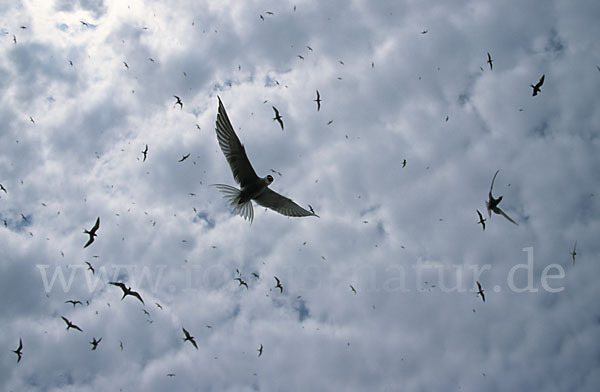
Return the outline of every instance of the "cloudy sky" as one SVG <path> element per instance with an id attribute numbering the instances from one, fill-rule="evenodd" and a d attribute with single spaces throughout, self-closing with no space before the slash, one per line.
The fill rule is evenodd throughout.
<path id="1" fill-rule="evenodd" d="M 595 282 L 600 273 L 600 138 L 600 24 L 600 3 L 594 0 L 516 1 L 204 1 L 31 0 L 0 2 L 0 183 L 7 191 L 0 191 L 0 389 L 7 391 L 282 391 L 502 391 L 506 390 L 595 391 L 600 382 L 600 286 Z M 253 224 L 233 214 L 213 183 L 236 184 L 214 134 L 219 95 L 258 175 L 274 175 L 271 188 L 316 211 L 321 217 L 289 218 L 256 206 Z M 519 226 L 496 214 L 488 218 L 485 204 L 495 171 L 494 195 L 504 197 L 500 206 Z M 113 280 L 125 282 L 142 295 L 145 305 L 109 284 Z M 87 234 L 98 216 L 101 222 L 95 242 L 84 250 Z M 280 110 L 286 130 L 273 121 L 272 105 Z M 545 74 L 541 93 L 533 98 L 531 86 Z M 183 340 L 182 326 L 194 336 L 198 349 Z M 84 331 L 66 330 L 61 315 L 78 325 Z M 20 338 L 24 344 L 20 363 L 14 353 Z M 487 301 L 477 296 L 475 280 L 482 284 Z M 483 232 L 476 209 L 488 219 Z M 322 97 L 320 112 L 315 105 L 316 89 Z M 103 337 L 95 352 L 89 341 Z M 275 289 L 275 275 L 281 280 L 284 290 Z"/>

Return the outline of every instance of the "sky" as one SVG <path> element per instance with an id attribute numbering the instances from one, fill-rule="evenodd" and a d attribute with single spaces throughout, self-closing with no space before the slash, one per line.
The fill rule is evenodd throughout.
<path id="1" fill-rule="evenodd" d="M 9 391 L 328 391 L 504 391 L 508 390 L 595 391 L 600 382 L 600 287 L 595 280 L 600 274 L 600 94 L 600 3 L 592 0 L 516 1 L 200 1 L 32 0 L 0 2 L 0 183 L 6 191 L 0 190 L 0 390 Z M 253 224 L 234 214 L 213 183 L 236 184 L 215 136 L 219 96 L 258 176 L 273 175 L 271 188 L 321 216 L 291 219 L 256 205 Z M 503 197 L 500 206 L 518 225 L 485 210 L 491 181 L 498 169 L 492 194 Z M 123 282 L 141 294 L 144 304 L 113 286 L 108 281 Z M 95 242 L 85 249 L 89 230 L 101 218 Z M 533 96 L 531 85 L 546 75 L 540 94 Z M 283 116 L 284 130 L 273 120 L 274 105 Z M 184 340 L 183 327 L 194 337 L 198 350 Z M 63 316 L 83 329 L 67 331 Z M 477 209 L 487 218 L 485 232 L 478 221 Z M 485 303 L 477 292 L 476 280 L 483 286 Z M 102 338 L 95 351 L 88 342 Z M 22 360 L 15 352 L 23 340 Z M 316 90 L 323 101 L 317 111 Z"/>

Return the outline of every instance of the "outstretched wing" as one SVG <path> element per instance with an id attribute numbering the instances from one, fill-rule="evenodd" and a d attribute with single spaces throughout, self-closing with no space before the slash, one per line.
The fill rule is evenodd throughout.
<path id="1" fill-rule="evenodd" d="M 91 233 L 95 233 L 99 228 L 100 222 L 99 217 L 98 217 L 93 227 L 90 231 Z"/>
<path id="2" fill-rule="evenodd" d="M 125 284 L 120 282 L 108 282 L 108 284 L 113 285 L 119 287 L 125 292 L 127 291 Z"/>
<path id="3" fill-rule="evenodd" d="M 216 123 L 216 129 L 217 137 L 220 147 L 228 162 L 232 171 L 235 181 L 243 187 L 258 180 L 258 177 L 249 161 L 244 148 L 234 131 L 220 98 L 219 98 L 219 105 Z"/>
<path id="4" fill-rule="evenodd" d="M 130 291 L 130 295 L 131 295 L 137 298 L 144 304 L 145 304 L 141 296 L 138 292 L 132 291 Z"/>
<path id="5" fill-rule="evenodd" d="M 254 199 L 259 205 L 273 210 L 285 216 L 294 217 L 315 216 L 317 215 L 301 207 L 291 200 L 275 192 L 268 188 L 267 187 L 261 195 Z"/>
<path id="6" fill-rule="evenodd" d="M 543 74 L 536 86 L 539 88 L 540 87 L 543 85 L 545 78 L 545 74 Z"/>
<path id="7" fill-rule="evenodd" d="M 518 224 L 512 219 L 502 210 L 498 207 L 496 207 L 496 210 L 503 216 L 512 223 L 518 226 Z"/>
<path id="8" fill-rule="evenodd" d="M 489 192 L 489 196 L 491 200 L 493 198 L 492 193 L 494 182 L 496 177 L 499 172 L 499 169 L 498 169 L 495 174 L 491 183 L 490 191 Z"/>

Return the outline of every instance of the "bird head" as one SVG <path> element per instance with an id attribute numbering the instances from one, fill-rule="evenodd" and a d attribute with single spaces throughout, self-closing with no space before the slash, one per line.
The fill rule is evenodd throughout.
<path id="1" fill-rule="evenodd" d="M 271 175 L 267 175 L 265 179 L 266 179 L 267 185 L 271 184 L 274 180 L 274 179 Z"/>

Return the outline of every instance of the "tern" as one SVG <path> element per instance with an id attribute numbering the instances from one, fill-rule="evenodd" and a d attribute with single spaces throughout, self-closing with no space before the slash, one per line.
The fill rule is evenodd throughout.
<path id="1" fill-rule="evenodd" d="M 320 111 L 321 103 L 320 95 L 318 90 L 316 90 L 316 94 L 317 96 L 315 100 L 314 100 L 317 104 L 317 111 Z"/>
<path id="2" fill-rule="evenodd" d="M 178 159 L 178 162 L 182 162 L 186 160 L 188 157 L 189 159 L 190 153 L 186 154 L 188 155 L 182 155 L 182 157 L 179 161 Z"/>
<path id="3" fill-rule="evenodd" d="M 487 63 L 489 64 L 490 68 L 490 70 L 493 70 L 493 61 L 489 52 L 487 52 L 487 56 L 488 58 Z"/>
<path id="4" fill-rule="evenodd" d="M 357 292 L 355 288 L 351 285 L 349 285 L 349 286 L 354 293 L 355 294 L 357 294 Z"/>
<path id="5" fill-rule="evenodd" d="M 184 335 L 185 335 L 184 342 L 186 341 L 190 341 L 191 344 L 197 349 L 198 349 L 198 347 L 195 340 L 194 341 L 194 337 L 190 335 L 188 331 L 184 328 L 182 328 Z"/>
<path id="6" fill-rule="evenodd" d="M 93 347 L 92 346 L 91 351 L 95 351 L 97 349 L 97 345 L 99 344 L 102 339 L 102 337 L 98 340 L 97 341 L 95 337 L 92 338 L 94 339 L 90 342 L 89 342 Z"/>
<path id="7" fill-rule="evenodd" d="M 304 209 L 291 200 L 272 190 L 268 187 L 273 181 L 273 177 L 269 175 L 259 179 L 248 158 L 244 147 L 237 136 L 230 122 L 222 102 L 219 97 L 219 105 L 216 123 L 216 132 L 219 145 L 229 164 L 235 181 L 240 185 L 241 189 L 223 184 L 214 184 L 224 195 L 235 213 L 252 222 L 254 215 L 252 204 L 252 200 L 262 206 L 273 210 L 283 215 L 291 217 L 319 216 Z"/>
<path id="8" fill-rule="evenodd" d="M 541 89 L 540 89 L 544 82 L 545 76 L 545 74 L 543 74 L 540 79 L 537 83 L 536 85 L 530 85 L 533 89 L 533 91 L 532 96 L 536 96 L 540 91 L 541 93 Z"/>
<path id="9" fill-rule="evenodd" d="M 575 242 L 572 253 L 571 252 L 572 261 L 572 265 L 576 264 L 575 263 L 576 253 L 577 255 L 576 251 L 577 241 L 575 241 Z"/>
<path id="10" fill-rule="evenodd" d="M 275 113 L 275 118 L 274 116 L 273 121 L 278 121 L 278 122 L 281 127 L 282 131 L 284 130 L 284 126 L 281 115 L 279 113 L 278 109 L 274 106 L 272 106 L 273 109 Z"/>
<path id="11" fill-rule="evenodd" d="M 274 278 L 276 280 L 277 284 L 275 287 L 275 288 L 279 288 L 281 293 L 283 292 L 283 286 L 282 286 L 280 281 L 275 275 Z"/>
<path id="12" fill-rule="evenodd" d="M 143 162 L 145 162 L 147 158 L 148 149 L 148 145 L 146 143 L 145 148 L 142 152 L 143 156 Z"/>
<path id="13" fill-rule="evenodd" d="M 99 228 L 100 222 L 99 217 L 98 217 L 93 227 L 88 231 L 89 230 L 84 230 L 84 233 L 89 235 L 89 239 L 85 245 L 84 244 L 84 248 L 88 247 L 90 244 L 94 242 L 94 237 L 97 237 L 96 232 Z"/>
<path id="14" fill-rule="evenodd" d="M 257 351 L 259 352 L 258 356 L 259 358 L 262 354 L 263 350 L 263 345 L 261 344 L 259 349 Z"/>
<path id="15" fill-rule="evenodd" d="M 183 107 L 183 104 L 179 96 L 174 95 L 173 97 L 176 98 L 176 101 L 174 105 L 172 106 L 175 107 L 176 105 L 180 105 L 180 111 Z"/>
<path id="16" fill-rule="evenodd" d="M 91 264 L 92 263 L 90 263 L 86 261 L 85 263 L 89 266 L 88 267 L 87 269 L 92 271 L 92 274 L 95 274 L 95 270 Z"/>
<path id="17" fill-rule="evenodd" d="M 478 220 L 477 224 L 482 224 L 483 231 L 485 231 L 485 223 L 486 219 L 484 219 L 480 211 L 478 210 L 476 210 L 477 213 L 479 217 L 479 222 Z"/>
<path id="18" fill-rule="evenodd" d="M 248 288 L 248 286 L 246 282 L 240 278 L 235 278 L 234 280 L 240 281 L 239 282 L 239 286 L 243 286 L 242 285 L 246 287 L 247 290 Z"/>
<path id="19" fill-rule="evenodd" d="M 78 304 L 83 305 L 81 301 L 77 300 L 68 300 L 64 302 L 67 303 L 71 303 L 73 306 L 74 307 Z"/>
<path id="20" fill-rule="evenodd" d="M 476 282 L 478 289 L 477 294 L 480 295 L 483 301 L 484 302 L 485 302 L 485 298 L 484 291 L 481 286 L 481 285 L 477 280 Z"/>
<path id="21" fill-rule="evenodd" d="M 489 194 L 489 199 L 486 203 L 487 209 L 490 218 L 491 216 L 491 212 L 504 216 L 508 220 L 513 224 L 518 225 L 518 224 L 499 208 L 498 205 L 502 200 L 503 196 L 499 196 L 496 200 L 492 195 L 492 191 L 495 179 L 500 169 L 498 169 L 493 178 L 490 189 Z"/>
<path id="22" fill-rule="evenodd" d="M 74 324 L 65 317 L 63 316 L 60 317 L 65 321 L 66 325 L 67 323 L 67 328 L 65 329 L 69 330 L 71 328 L 78 330 L 81 332 L 83 332 L 81 328 Z"/>
<path id="23" fill-rule="evenodd" d="M 22 355 L 22 350 L 23 346 L 21 338 L 19 340 L 19 345 L 17 349 L 15 350 L 10 350 L 14 353 L 17 354 L 18 358 L 17 359 L 17 363 L 20 362 Z"/>
<path id="24" fill-rule="evenodd" d="M 109 282 L 107 283 L 121 288 L 123 292 L 123 295 L 121 299 L 122 301 L 128 294 L 137 298 L 144 304 L 144 302 L 141 296 L 138 292 L 131 290 L 131 287 L 126 287 L 125 283 L 119 282 Z"/>

